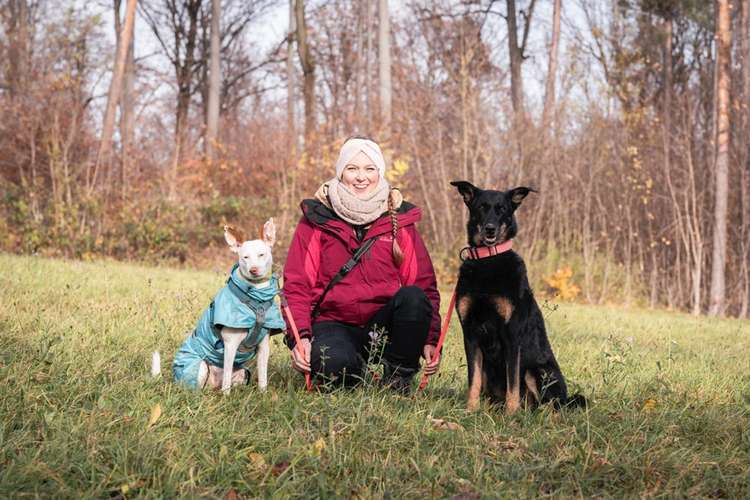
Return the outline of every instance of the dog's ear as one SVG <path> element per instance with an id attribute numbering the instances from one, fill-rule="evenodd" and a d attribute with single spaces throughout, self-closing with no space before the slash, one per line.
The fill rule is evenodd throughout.
<path id="1" fill-rule="evenodd" d="M 449 183 L 456 187 L 462 196 L 466 204 L 470 205 L 476 195 L 478 188 L 466 181 L 453 181 Z"/>
<path id="2" fill-rule="evenodd" d="M 241 246 L 244 241 L 246 241 L 244 236 L 242 232 L 231 226 L 225 224 L 224 229 L 224 234 L 225 240 L 230 248 L 233 252 L 238 253 Z"/>
<path id="3" fill-rule="evenodd" d="M 519 206 L 525 198 L 530 192 L 538 192 L 532 188 L 522 186 L 514 188 L 509 191 L 509 196 L 514 207 Z"/>
<path id="4" fill-rule="evenodd" d="M 276 228 L 274 223 L 273 218 L 269 218 L 269 220 L 264 224 L 263 229 L 263 240 L 270 248 L 274 245 L 276 238 Z"/>

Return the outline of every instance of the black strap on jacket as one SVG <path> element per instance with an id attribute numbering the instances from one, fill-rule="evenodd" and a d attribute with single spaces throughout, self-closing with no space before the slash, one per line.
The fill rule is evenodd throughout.
<path id="1" fill-rule="evenodd" d="M 254 328 L 250 335 L 248 335 L 247 339 L 256 339 L 265 321 L 265 317 L 267 312 L 273 304 L 273 301 L 267 301 L 265 302 L 257 300 L 251 297 L 246 293 L 234 282 L 230 276 L 227 282 L 227 287 L 239 301 L 252 310 L 255 315 L 255 323 Z"/>
<path id="2" fill-rule="evenodd" d="M 312 312 L 312 317 L 315 318 L 320 314 L 320 307 L 327 293 L 351 271 L 361 259 L 364 254 L 369 250 L 378 238 L 374 237 L 367 240 L 359 247 L 351 257 L 331 280 L 326 287 L 317 301 Z"/>

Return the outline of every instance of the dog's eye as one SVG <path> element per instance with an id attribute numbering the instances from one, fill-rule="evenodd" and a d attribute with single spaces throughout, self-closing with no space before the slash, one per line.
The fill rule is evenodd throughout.
<path id="1" fill-rule="evenodd" d="M 503 214 L 505 211 L 505 207 L 500 205 L 496 205 L 495 208 L 495 210 L 497 214 Z"/>
<path id="2" fill-rule="evenodd" d="M 483 211 L 485 211 L 489 210 L 489 205 L 487 203 L 483 203 L 480 205 L 480 209 Z"/>
<path id="3" fill-rule="evenodd" d="M 261 258 L 265 256 L 265 255 L 264 253 L 260 253 L 258 256 Z"/>

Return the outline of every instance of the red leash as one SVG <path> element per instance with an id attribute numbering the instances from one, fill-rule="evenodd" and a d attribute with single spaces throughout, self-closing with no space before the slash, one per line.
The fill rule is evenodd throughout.
<path id="1" fill-rule="evenodd" d="M 295 342 L 295 349 L 297 349 L 298 355 L 301 358 L 303 354 L 300 335 L 284 294 L 280 293 L 281 304 L 284 311 L 290 324 Z M 306 388 L 308 392 L 312 391 L 311 375 L 310 372 L 305 372 Z"/>
<path id="2" fill-rule="evenodd" d="M 451 297 L 446 315 L 444 319 L 442 327 L 435 352 L 436 359 L 439 360 L 441 351 L 451 318 L 455 306 L 456 298 L 456 288 Z M 426 386 L 428 382 L 429 376 L 424 374 L 419 386 L 418 391 L 422 391 Z"/>

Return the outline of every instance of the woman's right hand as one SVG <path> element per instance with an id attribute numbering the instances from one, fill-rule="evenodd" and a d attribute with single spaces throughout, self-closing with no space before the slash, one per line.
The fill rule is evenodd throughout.
<path id="1" fill-rule="evenodd" d="M 303 373 L 307 373 L 311 371 L 310 364 L 311 340 L 307 338 L 303 338 L 291 351 L 292 363 L 293 368 Z"/>

